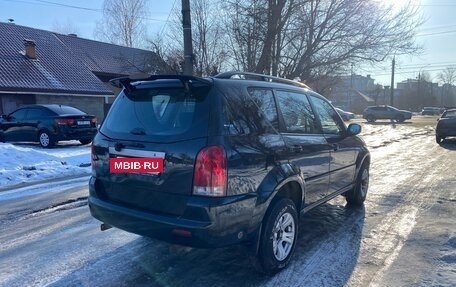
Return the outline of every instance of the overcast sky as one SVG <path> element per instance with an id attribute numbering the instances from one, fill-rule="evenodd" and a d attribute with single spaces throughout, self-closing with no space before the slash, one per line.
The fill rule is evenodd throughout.
<path id="1" fill-rule="evenodd" d="M 411 0 L 414 5 L 418 5 L 426 21 L 418 32 L 417 41 L 423 45 L 424 51 L 422 55 L 410 57 L 401 57 L 396 59 L 396 82 L 411 78 L 417 78 L 419 71 L 427 71 L 436 82 L 439 71 L 449 66 L 456 66 L 456 0 Z M 0 21 L 6 22 L 11 18 L 17 24 L 47 30 L 51 30 L 57 26 L 64 26 L 70 24 L 75 26 L 79 37 L 93 39 L 96 22 L 102 19 L 102 0 L 80 0 L 76 1 L 66 0 L 0 0 Z M 160 32 L 167 23 L 168 16 L 173 6 L 180 9 L 181 0 L 146 0 L 150 12 L 147 21 L 148 30 L 149 34 Z M 386 61 L 375 67 L 355 67 L 355 73 L 363 75 L 370 74 L 379 84 L 390 85 L 391 67 L 391 61 Z M 398 6 L 402 5 L 409 0 L 378 0 Z"/>

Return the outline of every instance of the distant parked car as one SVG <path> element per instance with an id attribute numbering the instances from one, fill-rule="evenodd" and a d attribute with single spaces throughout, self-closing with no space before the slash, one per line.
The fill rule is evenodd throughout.
<path id="1" fill-rule="evenodd" d="M 446 137 L 452 136 L 456 136 L 456 109 L 449 109 L 444 112 L 438 120 L 436 128 L 436 141 L 439 145 Z"/>
<path id="2" fill-rule="evenodd" d="M 348 112 L 343 110 L 339 108 L 335 108 L 335 109 L 344 121 L 349 121 L 349 120 L 354 118 L 355 117 L 354 113 Z"/>
<path id="3" fill-rule="evenodd" d="M 421 112 L 422 115 L 440 115 L 441 113 L 441 108 L 437 107 L 423 107 L 423 108 Z"/>
<path id="4" fill-rule="evenodd" d="M 7 115 L 2 115 L 0 122 L 0 142 L 27 142 L 25 141 L 39 142 L 42 147 L 49 148 L 55 145 L 58 141 L 65 140 L 78 140 L 84 145 L 91 142 L 97 131 L 97 120 L 95 116 L 89 115 L 82 111 L 73 107 L 53 104 L 54 105 L 30 105 L 22 107 Z"/>
<path id="5" fill-rule="evenodd" d="M 366 108 L 363 113 L 363 118 L 370 122 L 374 122 L 378 119 L 385 119 L 394 120 L 398 122 L 403 122 L 408 119 L 412 119 L 412 112 L 404 110 L 400 110 L 394 107 L 385 105 L 383 106 L 371 106 Z"/>

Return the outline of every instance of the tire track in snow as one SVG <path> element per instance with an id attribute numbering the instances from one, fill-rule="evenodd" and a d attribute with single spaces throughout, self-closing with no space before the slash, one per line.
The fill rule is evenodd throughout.
<path id="1" fill-rule="evenodd" d="M 377 202 L 381 202 L 389 197 L 394 196 L 398 197 L 394 203 L 392 210 L 379 212 L 381 214 L 386 214 L 386 217 L 366 236 L 362 243 L 361 249 L 365 250 L 360 258 L 359 263 L 347 285 L 348 286 L 369 286 L 373 287 L 382 286 L 381 280 L 399 255 L 402 248 L 407 240 L 415 225 L 421 211 L 430 207 L 432 201 L 433 193 L 428 189 L 432 182 L 438 180 L 439 176 L 443 169 L 442 164 L 435 167 L 434 163 L 445 156 L 441 155 L 433 160 L 423 161 L 422 159 L 415 163 L 420 165 L 419 174 L 413 173 L 400 173 L 408 176 L 401 178 L 400 177 L 394 178 L 398 181 L 394 187 L 387 189 L 387 192 L 381 192 L 378 196 Z M 404 159 L 411 159 L 407 146 L 416 147 L 412 154 L 424 154 L 428 153 L 435 154 L 437 146 L 426 137 L 416 137 L 413 142 L 409 142 L 404 148 L 405 152 L 400 154 L 396 161 L 407 167 L 413 163 L 404 161 Z M 386 173 L 381 176 L 385 177 L 391 177 L 391 170 L 385 169 Z M 387 182 L 382 183 L 384 186 Z M 432 144 L 432 148 L 428 147 Z"/>
<path id="2" fill-rule="evenodd" d="M 388 182 L 379 181 L 382 189 L 388 188 L 388 193 L 377 194 L 376 202 L 384 201 L 393 194 L 400 192 L 391 211 L 385 213 L 383 220 L 361 239 L 362 234 L 358 236 L 361 242 L 357 241 L 356 233 L 362 233 L 364 220 L 364 216 L 353 217 L 351 221 L 345 223 L 339 230 L 313 249 L 310 254 L 306 254 L 300 258 L 296 254 L 289 268 L 272 278 L 265 286 L 291 285 L 296 286 L 380 286 L 383 276 L 398 257 L 403 246 L 414 228 L 420 209 L 426 207 L 427 196 L 423 192 L 429 184 L 430 180 L 436 177 L 441 170 L 425 168 L 421 166 L 419 170 L 421 174 L 417 176 L 415 172 L 401 170 L 401 177 L 397 178 L 395 187 L 388 186 Z M 429 148 L 428 132 L 419 134 L 405 144 L 401 141 L 394 143 L 404 147 L 417 145 L 424 150 Z M 386 152 L 381 152 L 383 166 L 379 167 L 390 174 L 395 169 L 385 169 L 384 165 L 390 161 L 397 149 L 385 146 Z M 405 164 L 401 158 L 396 158 L 397 169 Z M 410 152 L 405 152 L 403 157 L 410 157 Z M 432 166 L 432 161 L 427 161 L 426 165 Z M 420 177 L 419 181 L 413 180 Z M 417 149 L 417 153 L 421 152 Z"/>

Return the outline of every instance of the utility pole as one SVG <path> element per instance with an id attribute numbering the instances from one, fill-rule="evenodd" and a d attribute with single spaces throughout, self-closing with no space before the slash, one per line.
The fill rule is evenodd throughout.
<path id="1" fill-rule="evenodd" d="M 351 98 L 353 94 L 353 64 L 351 64 L 351 70 L 350 87 L 350 91 L 349 96 L 350 94 L 348 101 L 348 110 L 351 110 Z"/>
<path id="2" fill-rule="evenodd" d="M 189 0 L 182 0 L 182 18 L 184 42 L 184 61 L 183 74 L 188 75 L 193 75 L 193 53 L 192 42 L 191 21 L 190 4 Z"/>
<path id="3" fill-rule="evenodd" d="M 419 108 L 421 108 L 423 102 L 422 100 L 421 93 L 422 95 L 421 90 L 421 72 L 420 70 L 418 77 L 418 87 L 417 94 L 418 98 L 417 100 L 420 105 Z"/>
<path id="4" fill-rule="evenodd" d="M 391 84 L 391 88 L 390 101 L 390 105 L 393 106 L 394 106 L 394 80 L 395 64 L 395 57 L 393 57 L 392 64 L 392 69 Z"/>

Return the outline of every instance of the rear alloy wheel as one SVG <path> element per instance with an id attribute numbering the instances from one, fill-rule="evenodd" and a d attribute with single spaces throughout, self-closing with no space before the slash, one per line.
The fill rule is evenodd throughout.
<path id="1" fill-rule="evenodd" d="M 264 273 L 272 275 L 278 272 L 287 266 L 292 256 L 296 244 L 298 229 L 298 220 L 296 208 L 293 202 L 287 198 L 282 198 L 274 204 L 266 214 L 261 236 L 258 256 L 259 266 Z"/>
<path id="2" fill-rule="evenodd" d="M 49 148 L 53 146 L 54 144 L 54 142 L 50 134 L 46 131 L 40 131 L 38 136 L 38 140 L 40 144 L 43 148 Z"/>
<path id="3" fill-rule="evenodd" d="M 369 184 L 369 169 L 367 164 L 363 164 L 358 174 L 354 188 L 346 193 L 346 199 L 347 203 L 353 205 L 358 206 L 362 206 L 366 198 Z"/>
<path id="4" fill-rule="evenodd" d="M 441 144 L 444 139 L 445 138 L 437 135 L 436 136 L 436 142 L 439 144 Z"/>
<path id="5" fill-rule="evenodd" d="M 84 139 L 86 140 L 79 140 L 82 145 L 87 145 L 87 144 L 91 143 L 92 140 Z"/>
<path id="6" fill-rule="evenodd" d="M 396 117 L 396 121 L 400 123 L 404 122 L 405 120 L 403 116 L 401 115 L 400 115 Z"/>

